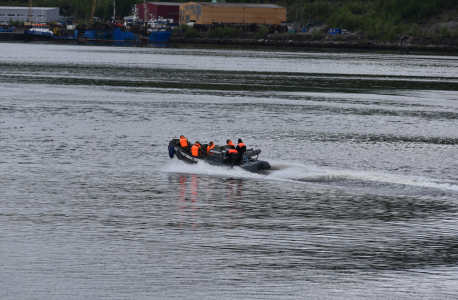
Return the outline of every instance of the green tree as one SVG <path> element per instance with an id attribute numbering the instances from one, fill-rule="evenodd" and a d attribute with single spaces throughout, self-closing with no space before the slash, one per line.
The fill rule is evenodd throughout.
<path id="1" fill-rule="evenodd" d="M 458 29 L 454 30 L 452 35 L 455 40 L 458 40 Z"/>
<path id="2" fill-rule="evenodd" d="M 391 41 L 396 41 L 398 38 L 398 36 L 396 32 L 396 27 L 392 27 L 389 32 L 388 35 L 388 40 Z"/>
<path id="3" fill-rule="evenodd" d="M 443 26 L 445 27 L 442 27 L 440 33 L 443 38 L 447 38 L 451 37 L 451 34 L 447 26 Z"/>
<path id="4" fill-rule="evenodd" d="M 410 29 L 410 35 L 414 36 L 418 36 L 417 35 L 419 31 L 419 25 L 415 23 L 413 24 L 412 25 Z"/>

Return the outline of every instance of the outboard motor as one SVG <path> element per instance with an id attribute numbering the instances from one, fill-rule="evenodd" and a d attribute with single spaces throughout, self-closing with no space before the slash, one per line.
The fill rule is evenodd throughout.
<path id="1" fill-rule="evenodd" d="M 260 170 L 269 170 L 271 168 L 270 164 L 266 161 L 262 161 L 260 165 Z"/>
<path id="2" fill-rule="evenodd" d="M 168 146 L 169 156 L 172 160 L 173 156 L 174 158 L 175 152 L 174 146 L 170 145 Z"/>
<path id="3" fill-rule="evenodd" d="M 168 149 L 169 155 L 169 157 L 172 159 L 173 158 L 175 154 L 175 150 L 174 147 L 178 142 L 180 140 L 176 139 L 172 139 L 169 143 Z"/>

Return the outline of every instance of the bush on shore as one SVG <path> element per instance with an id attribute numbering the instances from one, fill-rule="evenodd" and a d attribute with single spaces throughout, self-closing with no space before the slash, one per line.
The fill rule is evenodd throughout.
<path id="1" fill-rule="evenodd" d="M 452 37 L 456 40 L 458 41 L 458 29 L 457 29 L 453 31 Z"/>
<path id="2" fill-rule="evenodd" d="M 183 36 L 187 38 L 191 38 L 202 37 L 203 35 L 202 33 L 197 30 L 192 26 L 188 26 L 184 24 L 182 26 L 181 24 L 178 28 L 174 28 L 172 35 L 172 37 Z"/>
<path id="3" fill-rule="evenodd" d="M 443 26 L 445 27 L 442 27 L 440 31 L 441 37 L 446 38 L 450 38 L 451 36 L 451 34 L 447 26 Z"/>
<path id="4" fill-rule="evenodd" d="M 224 28 L 218 27 L 213 30 L 209 29 L 207 32 L 208 37 L 211 38 L 236 38 L 239 33 L 244 32 L 242 28 L 237 29 L 236 27 L 225 26 Z"/>
<path id="5" fill-rule="evenodd" d="M 264 25 L 263 24 L 260 28 L 260 29 L 257 36 L 258 39 L 262 39 L 266 38 L 267 34 L 269 33 L 269 29 Z"/>
<path id="6" fill-rule="evenodd" d="M 314 28 L 312 31 L 312 37 L 314 40 L 318 40 L 322 38 L 324 36 L 324 32 L 322 30 L 318 30 Z"/>
<path id="7" fill-rule="evenodd" d="M 419 25 L 417 23 L 413 23 L 415 24 L 411 24 L 413 25 L 411 26 L 409 34 L 414 37 L 418 35 L 419 29 Z"/>

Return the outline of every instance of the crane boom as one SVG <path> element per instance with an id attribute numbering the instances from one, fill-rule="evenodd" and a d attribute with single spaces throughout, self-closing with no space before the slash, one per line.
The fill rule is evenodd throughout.
<path id="1" fill-rule="evenodd" d="M 97 0 L 93 0 L 93 4 L 90 17 L 89 23 L 93 23 L 93 19 L 95 11 L 96 4 Z"/>
<path id="2" fill-rule="evenodd" d="M 31 0 L 29 0 L 29 5 L 27 18 L 27 22 L 32 22 L 33 8 L 32 9 L 33 5 L 33 1 Z"/>

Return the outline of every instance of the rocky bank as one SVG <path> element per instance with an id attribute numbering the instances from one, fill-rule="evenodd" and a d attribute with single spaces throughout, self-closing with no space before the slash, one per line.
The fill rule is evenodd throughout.
<path id="1" fill-rule="evenodd" d="M 281 39 L 253 39 L 231 38 L 196 38 L 172 37 L 170 40 L 171 43 L 205 44 L 238 45 L 265 46 L 290 47 L 305 47 L 328 48 L 344 48 L 382 50 L 400 50 L 400 43 L 380 42 L 354 39 L 340 40 L 326 39 L 326 37 L 320 40 Z M 408 47 L 410 51 L 439 51 L 458 52 L 458 44 L 452 39 L 443 39 L 425 38 L 423 39 L 413 39 L 415 43 L 409 42 Z"/>

